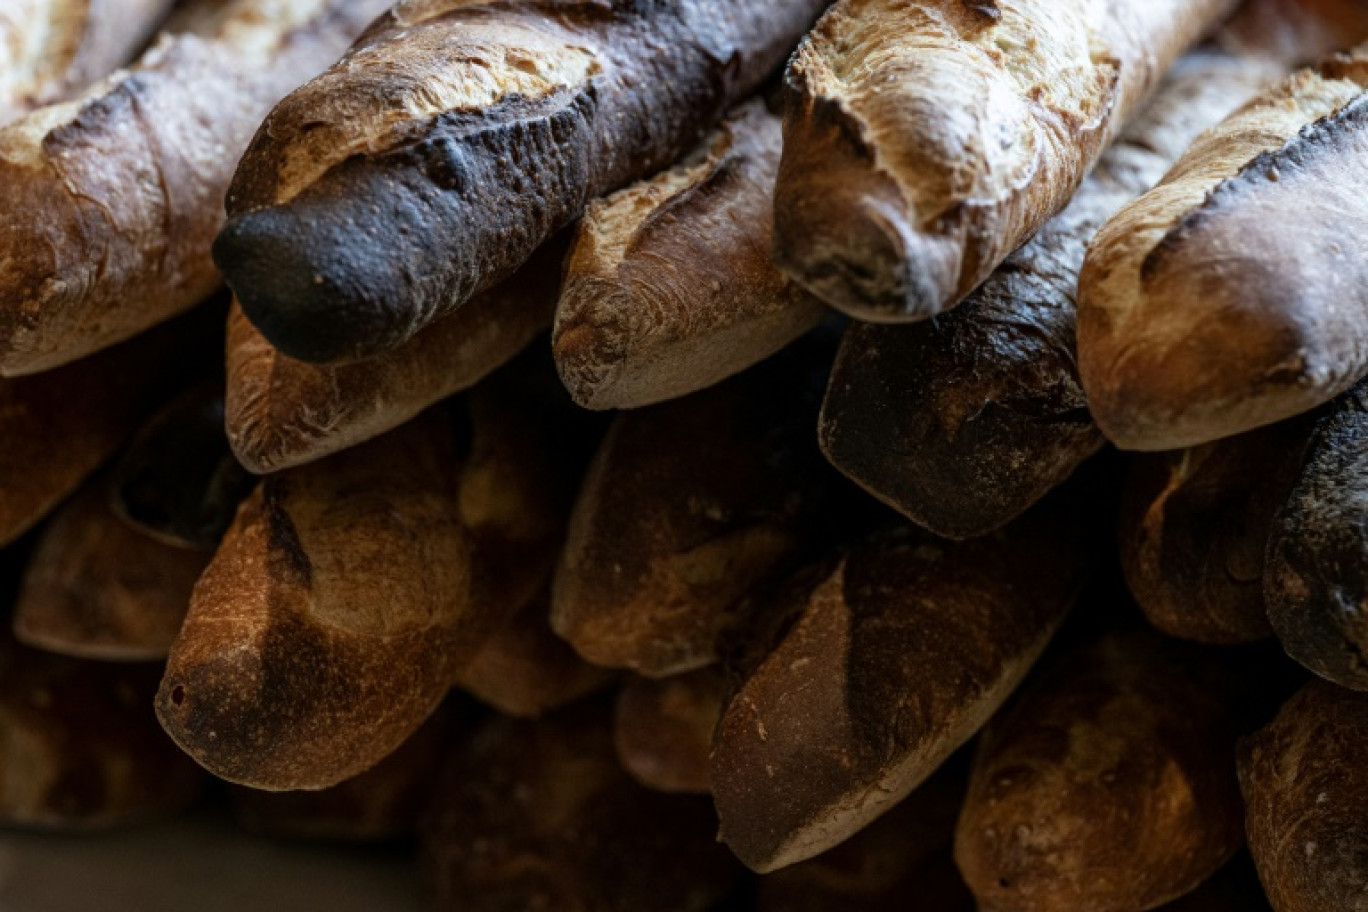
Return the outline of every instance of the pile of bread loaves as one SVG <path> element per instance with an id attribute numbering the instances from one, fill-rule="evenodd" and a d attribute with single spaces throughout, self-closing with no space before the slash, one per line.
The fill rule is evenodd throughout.
<path id="1" fill-rule="evenodd" d="M 364 841 L 416 832 L 440 909 L 594 912 L 969 910 L 984 912 L 1366 912 L 1368 882 L 1368 44 L 1368 0 L 400 0 L 2 0 L 0 30 L 0 585 L 13 611 L 0 643 L 0 824 L 49 828 L 109 827 L 184 808 L 217 776 L 242 821 L 267 833 Z"/>

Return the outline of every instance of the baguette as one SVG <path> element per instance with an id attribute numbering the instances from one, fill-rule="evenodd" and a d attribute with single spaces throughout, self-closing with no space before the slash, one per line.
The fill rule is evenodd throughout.
<path id="1" fill-rule="evenodd" d="M 172 547 L 212 552 L 228 528 L 239 503 L 249 495 L 255 480 L 233 459 L 224 434 L 224 401 L 221 386 L 208 382 L 187 390 L 156 413 L 135 435 L 112 470 L 110 497 L 115 514 L 125 523 L 149 537 Z"/>
<path id="2" fill-rule="evenodd" d="M 375 354 L 408 340 L 422 327 L 508 275 L 550 236 L 578 217 L 589 200 L 671 165 L 731 106 L 750 95 L 783 58 L 830 0 L 681 0 L 669 3 L 564 3 L 557 0 L 404 0 L 369 30 L 342 62 L 277 105 L 245 155 L 228 197 L 229 220 L 213 252 L 248 317 L 280 351 L 306 361 L 337 361 Z"/>
<path id="3" fill-rule="evenodd" d="M 1074 295 L 1088 240 L 1110 215 L 1153 185 L 1199 133 L 1277 77 L 1278 69 L 1267 63 L 1204 50 L 1182 58 L 1152 102 L 1107 153 L 1067 207 L 953 311 L 936 320 L 904 326 L 852 325 L 846 332 L 823 406 L 819 433 L 824 453 L 838 469 L 893 508 L 939 535 L 959 539 L 985 534 L 1012 520 L 1067 477 L 1105 442 L 1089 414 L 1077 373 Z"/>
<path id="4" fill-rule="evenodd" d="M 655 793 L 637 784 L 619 768 L 612 745 L 609 710 L 601 701 L 590 701 L 534 723 L 495 718 L 462 744 L 448 765 L 446 778 L 422 834 L 421 854 L 440 912 L 497 912 L 538 909 L 577 912 L 706 912 L 725 896 L 739 878 L 738 867 L 712 838 L 715 816 L 704 797 Z"/>
<path id="5" fill-rule="evenodd" d="M 1244 643 L 1272 636 L 1264 599 L 1265 548 L 1309 435 L 1308 421 L 1294 420 L 1187 450 L 1158 454 L 1142 454 L 1132 461 L 1121 510 L 1119 536 L 1122 568 L 1129 590 L 1151 624 L 1168 635 L 1213 644 Z"/>
<path id="6" fill-rule="evenodd" d="M 617 416 L 595 456 L 579 494 L 553 588 L 552 625 L 589 662 L 660 678 L 716 662 L 720 640 L 740 623 L 746 597 L 781 577 L 816 544 L 835 490 L 810 436 L 816 405 L 812 384 L 825 376 L 825 365 L 814 371 L 806 350 L 781 355 L 717 386 L 685 398 Z"/>
<path id="7" fill-rule="evenodd" d="M 387 6 L 386 0 L 236 0 L 211 6 L 189 20 L 195 30 L 161 38 L 131 70 L 120 72 L 76 101 L 39 110 L 0 130 L 0 184 L 6 187 L 8 204 L 0 214 L 0 372 L 8 376 L 47 370 L 111 345 L 200 302 L 222 281 L 210 261 L 209 246 L 223 219 L 221 207 L 234 164 L 260 120 L 277 99 L 334 60 L 364 25 Z"/>
<path id="8" fill-rule="evenodd" d="M 1246 0 L 1238 14 L 1222 27 L 1216 36 L 1221 45 L 1244 56 L 1260 55 L 1274 59 L 1286 66 L 1303 66 L 1331 53 L 1351 47 L 1368 38 L 1368 8 L 1359 0 Z"/>
<path id="9" fill-rule="evenodd" d="M 656 791 L 705 794 L 710 792 L 709 757 L 714 729 L 721 711 L 728 680 L 719 667 L 715 666 L 660 680 L 631 676 L 619 691 L 615 708 L 613 734 L 618 758 L 624 769 L 641 784 Z"/>
<path id="10" fill-rule="evenodd" d="M 515 355 L 552 323 L 565 244 L 555 240 L 542 247 L 508 280 L 475 297 L 459 311 L 438 321 L 395 350 L 360 361 L 338 365 L 316 365 L 294 359 L 272 348 L 235 305 L 228 323 L 226 427 L 230 443 L 240 462 L 253 472 L 266 473 L 300 465 L 362 442 L 400 425 L 436 402 L 472 386 Z"/>
<path id="11" fill-rule="evenodd" d="M 1232 435 L 1308 411 L 1344 391 L 1368 370 L 1368 349 L 1358 342 L 1368 321 L 1368 281 L 1355 258 L 1342 255 L 1345 239 L 1368 225 L 1368 215 L 1349 204 L 1368 173 L 1368 52 L 1332 58 L 1273 87 L 1203 136 L 1156 187 L 1112 218 L 1094 240 L 1079 280 L 1079 370 L 1093 416 L 1109 439 L 1125 449 L 1177 449 Z"/>
<path id="12" fill-rule="evenodd" d="M 145 44 L 175 0 L 8 0 L 0 13 L 0 125 L 29 110 L 65 100 L 121 65 Z"/>
<path id="13" fill-rule="evenodd" d="M 1187 894 L 1220 869 L 1243 843 L 1242 808 L 1234 767 L 1236 728 L 1219 670 L 1205 655 L 1170 651 L 1153 633 L 1140 628 L 1113 634 L 1059 655 L 988 728 L 981 739 L 956 835 L 955 859 L 983 909 L 1031 912 L 1077 909 L 1092 912 L 1142 912 Z"/>
<path id="14" fill-rule="evenodd" d="M 1289 701 L 1272 723 L 1244 743 L 1239 766 L 1240 781 L 1247 807 L 1246 826 L 1251 853 L 1273 908 L 1280 912 L 1362 912 L 1368 908 L 1368 827 L 1368 788 L 1361 760 L 1368 747 L 1368 697 L 1314 680 Z"/>
<path id="15" fill-rule="evenodd" d="M 14 634 L 27 645 L 74 657 L 112 661 L 148 661 L 165 658 L 187 612 L 193 587 L 209 561 L 209 554 L 166 546 L 121 522 L 111 509 L 108 473 L 89 481 L 40 533 L 14 609 Z"/>
<path id="16" fill-rule="evenodd" d="M 781 148 L 781 122 L 757 99 L 738 108 L 698 149 L 674 168 L 592 204 L 578 227 L 555 323 L 553 346 L 560 375 L 577 403 L 592 409 L 634 408 L 682 396 L 714 384 L 769 356 L 820 322 L 824 311 L 821 303 L 781 275 L 770 261 L 772 192 Z"/>
<path id="17" fill-rule="evenodd" d="M 744 679 L 725 708 L 713 743 L 712 784 L 724 842 L 751 868 L 763 874 L 815 856 L 856 833 L 916 788 L 985 723 L 1031 668 L 1069 609 L 1081 583 L 1084 560 L 1071 532 L 1032 515 L 995 537 L 950 545 L 905 526 L 875 536 L 798 574 L 778 593 L 766 614 L 785 618 L 773 647 Z"/>
<path id="18" fill-rule="evenodd" d="M 1269 536 L 1263 582 L 1269 619 L 1287 654 L 1319 675 L 1352 690 L 1368 691 L 1368 627 L 1361 608 L 1368 599 L 1368 575 L 1363 572 L 1368 555 L 1368 529 L 1363 492 L 1368 482 L 1368 382 L 1363 382 L 1334 402 L 1312 425 L 1300 466 L 1296 468 L 1289 495 L 1278 511 Z"/>
<path id="19" fill-rule="evenodd" d="M 780 266 L 824 301 L 855 317 L 879 323 L 927 319 L 956 304 L 1067 203 L 1091 166 L 1180 52 L 1236 5 L 1228 0 L 1122 0 L 1099 6 L 1091 0 L 1027 0 L 1017 3 L 946 0 L 839 0 L 800 47 L 787 71 L 784 149 L 775 195 L 775 250 Z"/>

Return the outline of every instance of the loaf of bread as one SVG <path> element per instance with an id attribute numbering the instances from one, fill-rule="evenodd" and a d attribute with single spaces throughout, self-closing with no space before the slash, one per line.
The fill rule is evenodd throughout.
<path id="1" fill-rule="evenodd" d="M 1227 689 L 1217 685 L 1218 665 L 1210 657 L 1186 649 L 1173 651 L 1154 633 L 1139 626 L 1058 654 L 987 729 L 981 739 L 956 835 L 956 860 L 982 908 L 1018 912 L 1056 912 L 1067 909 L 1094 912 L 1142 912 L 1189 893 L 1222 867 L 1243 842 L 1242 811 L 1234 764 L 1236 730 Z"/>
<path id="2" fill-rule="evenodd" d="M 1273 908 L 1279 912 L 1360 912 L 1368 907 L 1368 789 L 1362 759 L 1368 749 L 1368 696 L 1347 691 L 1323 681 L 1313 681 L 1290 700 L 1271 724 L 1243 743 L 1238 772 L 1246 805 L 1246 826 L 1251 853 Z"/>
<path id="3" fill-rule="evenodd" d="M 1216 36 L 1221 45 L 1243 55 L 1259 55 L 1271 58 L 1287 66 L 1305 65 L 1333 52 L 1354 46 L 1368 38 L 1368 7 L 1358 0 L 1245 0 L 1237 15 L 1221 27 Z"/>
<path id="4" fill-rule="evenodd" d="M 65 100 L 123 64 L 148 40 L 175 0 L 7 0 L 0 12 L 0 125 L 29 110 Z"/>
<path id="5" fill-rule="evenodd" d="M 839 0 L 804 41 L 787 70 L 783 155 L 775 195 L 775 250 L 781 267 L 829 304 L 863 320 L 900 323 L 931 317 L 955 305 L 1067 203 L 1091 166 L 1180 52 L 1236 5 L 1230 0 L 1118 0 L 1100 8 L 1093 0 L 1025 0 L 1015 3 L 947 0 Z"/>
<path id="6" fill-rule="evenodd" d="M 819 432 L 824 452 L 835 466 L 875 496 L 937 534 L 958 539 L 984 534 L 1005 525 L 1063 480 L 1104 443 L 1091 418 L 1077 374 L 1074 295 L 1088 241 L 1108 217 L 1155 183 L 1203 129 L 1213 125 L 1280 73 L 1272 64 L 1210 51 L 1193 52 L 1178 63 L 1152 101 L 1103 158 L 1069 205 L 953 311 L 934 321 L 902 326 L 853 325 L 847 330 L 824 403 Z"/>
<path id="7" fill-rule="evenodd" d="M 470 387 L 510 359 L 551 324 L 559 288 L 564 239 L 555 239 L 538 250 L 510 279 L 473 298 L 457 312 L 436 322 L 396 349 L 364 360 L 335 365 L 318 365 L 293 359 L 272 347 L 235 305 L 228 322 L 226 427 L 232 447 L 240 462 L 253 472 L 266 473 L 300 465 L 364 441 L 400 425 L 439 400 Z"/>
<path id="8" fill-rule="evenodd" d="M 186 17 L 190 31 L 161 38 L 132 69 L 120 72 L 70 103 L 38 110 L 0 129 L 0 184 L 5 187 L 7 204 L 0 213 L 0 374 L 14 375 L 46 370 L 111 345 L 196 304 L 221 283 L 208 251 L 223 218 L 222 203 L 237 158 L 273 102 L 335 60 L 364 25 L 387 6 L 387 0 L 236 0 L 194 8 L 199 15 Z"/>
<path id="9" fill-rule="evenodd" d="M 1182 451 L 1138 455 L 1131 463 L 1120 516 L 1119 536 L 1121 564 L 1129 590 L 1152 625 L 1168 635 L 1214 644 L 1233 644 L 1261 639 L 1272 635 L 1264 600 L 1265 551 L 1276 515 L 1283 505 L 1310 433 L 1309 421 L 1297 419 Z"/>
<path id="10" fill-rule="evenodd" d="M 706 794 L 710 792 L 709 763 L 713 734 L 728 686 L 727 676 L 715 665 L 665 679 L 630 676 L 618 693 L 614 716 L 614 741 L 620 763 L 626 771 L 642 785 L 659 791 Z"/>
<path id="11" fill-rule="evenodd" d="M 39 533 L 13 613 L 14 634 L 27 645 L 70 656 L 111 661 L 148 661 L 165 658 L 188 610 L 192 590 L 208 562 L 210 554 L 168 546 L 127 525 L 112 511 L 109 474 L 103 473 L 88 482 Z"/>
<path id="12" fill-rule="evenodd" d="M 550 596 L 548 588 L 521 608 L 500 619 L 499 626 L 485 641 L 473 659 L 459 671 L 456 682 L 457 687 L 505 715 L 533 719 L 610 685 L 616 676 L 613 672 L 587 663 L 562 639 L 554 634 L 549 624 Z"/>
<path id="13" fill-rule="evenodd" d="M 647 676 L 668 676 L 716 661 L 720 639 L 739 623 L 745 597 L 782 576 L 816 544 L 833 491 L 831 475 L 811 438 L 819 385 L 825 377 L 825 365 L 814 368 L 806 353 L 787 352 L 730 380 L 686 398 L 617 415 L 594 459 L 579 495 L 553 590 L 552 627 L 593 664 L 630 669 Z"/>
<path id="14" fill-rule="evenodd" d="M 777 638 L 730 698 L 715 735 L 711 780 L 724 842 L 751 868 L 763 874 L 817 855 L 856 833 L 915 789 L 986 722 L 1028 672 L 1072 604 L 1083 579 L 1083 556 L 1072 531 L 1043 516 L 1029 515 L 998 535 L 959 543 L 944 543 L 907 526 L 884 532 L 798 574 L 782 588 L 765 614 L 783 618 Z"/>
<path id="15" fill-rule="evenodd" d="M 1367 101 L 1368 51 L 1359 51 L 1298 73 L 1263 94 L 1204 135 L 1154 189 L 1118 213 L 1097 235 L 1080 276 L 1078 345 L 1080 374 L 1093 416 L 1109 439 L 1127 449 L 1176 449 L 1232 435 L 1304 412 L 1343 392 L 1368 370 L 1368 348 L 1359 342 L 1368 323 L 1368 270 L 1358 258 L 1346 255 L 1346 240 L 1368 225 L 1368 214 L 1344 205 L 1368 177 Z"/>
<path id="16" fill-rule="evenodd" d="M 141 337 L 62 368 L 38 376 L 0 379 L 0 460 L 0 544 L 9 544 L 39 521 L 114 453 L 171 391 L 195 377 L 222 343 L 214 338 L 221 313 L 217 308 L 204 308 Z"/>
<path id="17" fill-rule="evenodd" d="M 741 106 L 691 154 L 673 168 L 591 204 L 577 230 L 556 318 L 553 344 L 559 373 L 577 403 L 592 409 L 633 408 L 683 396 L 720 381 L 765 358 L 819 323 L 825 311 L 821 303 L 779 273 L 771 260 L 773 187 L 781 149 L 781 121 L 758 99 Z"/>
<path id="18" fill-rule="evenodd" d="M 329 361 L 363 357 L 403 343 L 427 324 L 508 275 L 549 237 L 577 217 L 591 199 L 669 166 L 733 105 L 747 97 L 776 68 L 830 0 L 680 0 L 668 3 L 605 2 L 569 4 L 556 0 L 404 0 L 368 31 L 343 61 L 278 104 L 245 154 L 228 198 L 229 222 L 215 244 L 214 255 L 251 320 L 279 350 L 302 360 Z"/>
<path id="19" fill-rule="evenodd" d="M 1269 536 L 1263 581 L 1269 621 L 1287 653 L 1318 675 L 1354 690 L 1368 690 L 1368 621 L 1360 609 L 1368 599 L 1368 503 L 1363 494 L 1368 485 L 1368 384 L 1366 380 L 1333 402 L 1324 412 L 1315 416 L 1300 463 L 1295 470 L 1290 492 L 1278 511 Z"/>
<path id="20" fill-rule="evenodd" d="M 229 449 L 224 432 L 224 394 L 219 382 L 204 382 L 181 393 L 144 424 L 118 458 L 109 483 L 113 510 L 120 519 L 143 534 L 172 547 L 213 552 L 231 523 L 237 507 L 251 492 L 256 480 L 237 463 Z"/>
<path id="21" fill-rule="evenodd" d="M 496 718 L 461 743 L 448 764 L 445 785 L 436 793 L 420 847 L 428 881 L 435 886 L 438 912 L 505 912 L 509 910 L 553 910 L 565 912 L 709 912 L 739 879 L 740 868 L 714 840 L 715 817 L 705 797 L 655 793 L 634 782 L 618 765 L 612 744 L 609 706 L 598 700 L 579 704 L 535 723 Z"/>

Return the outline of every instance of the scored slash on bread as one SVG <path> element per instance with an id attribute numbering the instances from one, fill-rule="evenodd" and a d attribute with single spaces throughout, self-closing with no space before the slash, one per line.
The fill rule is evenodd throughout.
<path id="1" fill-rule="evenodd" d="M 863 320 L 900 323 L 929 318 L 955 305 L 1067 203 L 1088 170 L 1177 55 L 1236 5 L 1230 0 L 1123 0 L 1100 7 L 1091 0 L 1025 0 L 1021 2 L 939 0 L 840 0 L 801 44 L 787 72 L 784 148 L 775 196 L 775 252 L 782 268 L 829 304 Z"/>
<path id="2" fill-rule="evenodd" d="M 510 274 L 543 242 L 578 216 L 590 199 L 673 164 L 731 106 L 753 93 L 829 0 L 676 0 L 670 3 L 431 0 L 405 0 L 374 25 L 340 63 L 277 105 L 243 159 L 228 198 L 229 220 L 213 251 L 249 319 L 283 352 L 306 361 L 335 361 L 363 357 L 403 343 L 429 323 Z"/>
<path id="3" fill-rule="evenodd" d="M 41 109 L 0 128 L 0 182 L 6 189 L 6 205 L 0 212 L 0 374 L 17 375 L 50 369 L 116 343 L 200 302 L 222 281 L 209 258 L 210 245 L 223 220 L 222 203 L 237 158 L 266 112 L 280 96 L 333 61 L 363 26 L 386 6 L 385 0 L 234 0 L 229 4 L 202 1 L 184 11 L 185 32 L 164 34 L 131 69 L 118 72 L 74 101 Z"/>

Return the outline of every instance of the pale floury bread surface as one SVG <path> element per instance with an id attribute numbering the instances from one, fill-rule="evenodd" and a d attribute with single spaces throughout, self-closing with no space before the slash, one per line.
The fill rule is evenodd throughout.
<path id="1" fill-rule="evenodd" d="M 1368 212 L 1356 203 L 1368 175 L 1368 53 L 1361 49 L 1300 72 L 1257 98 L 1200 138 L 1160 185 L 1115 216 L 1095 238 L 1079 281 L 1079 368 L 1092 413 L 1106 435 L 1123 449 L 1174 449 L 1232 435 L 1306 411 L 1344 391 L 1368 370 L 1368 267 L 1356 256 L 1357 240 L 1368 228 Z"/>
<path id="2" fill-rule="evenodd" d="M 954 305 L 1066 204 L 1093 163 L 1177 55 L 1235 6 L 1230 0 L 916 0 L 844 0 L 830 10 L 796 52 L 787 75 L 785 146 L 776 193 L 776 250 L 782 267 L 827 302 L 861 319 L 883 321 L 923 320 Z"/>

